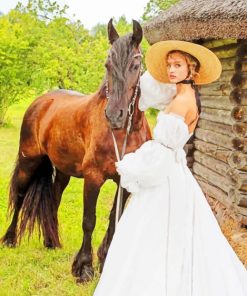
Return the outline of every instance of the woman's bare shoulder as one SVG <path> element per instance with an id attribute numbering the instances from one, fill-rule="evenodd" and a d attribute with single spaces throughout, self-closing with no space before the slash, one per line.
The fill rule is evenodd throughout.
<path id="1" fill-rule="evenodd" d="M 184 94 L 181 94 L 177 95 L 174 97 L 174 101 L 184 103 L 190 103 L 195 101 L 195 95 L 192 93 L 188 93 Z"/>

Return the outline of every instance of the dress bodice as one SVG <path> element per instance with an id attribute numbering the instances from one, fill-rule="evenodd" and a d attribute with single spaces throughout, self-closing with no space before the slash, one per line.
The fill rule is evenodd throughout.
<path id="1" fill-rule="evenodd" d="M 183 147 L 192 134 L 189 133 L 188 127 L 184 120 L 184 118 L 176 114 L 172 113 L 167 114 L 162 111 L 159 112 L 157 119 L 157 123 L 153 131 L 153 140 L 147 141 L 139 148 L 134 152 L 126 154 L 121 161 L 116 162 L 116 168 L 121 177 L 121 185 L 130 192 L 136 192 L 143 188 L 156 186 L 164 183 L 164 178 L 171 174 L 179 168 L 186 168 L 186 155 Z"/>
<path id="2" fill-rule="evenodd" d="M 169 148 L 176 150 L 184 147 L 184 146 L 189 139 L 192 135 L 194 133 L 189 133 L 189 130 L 187 125 L 184 120 L 185 120 L 184 117 L 174 113 L 166 113 L 162 111 L 160 111 L 157 118 L 157 123 L 153 131 L 153 136 L 154 140 L 155 140 Z"/>

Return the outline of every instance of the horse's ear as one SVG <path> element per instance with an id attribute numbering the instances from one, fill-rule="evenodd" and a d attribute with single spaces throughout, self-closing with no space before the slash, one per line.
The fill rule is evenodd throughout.
<path id="1" fill-rule="evenodd" d="M 143 36 L 143 31 L 141 25 L 135 20 L 131 21 L 133 22 L 133 30 L 132 39 L 132 43 L 136 45 L 136 47 L 141 43 Z"/>
<path id="2" fill-rule="evenodd" d="M 117 40 L 119 37 L 118 33 L 117 32 L 112 23 L 112 17 L 108 23 L 108 37 L 110 44 L 114 44 L 112 43 Z"/>

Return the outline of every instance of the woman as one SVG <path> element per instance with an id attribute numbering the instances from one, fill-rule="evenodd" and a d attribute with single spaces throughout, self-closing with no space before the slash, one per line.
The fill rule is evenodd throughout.
<path id="1" fill-rule="evenodd" d="M 153 140 L 146 142 L 134 153 L 126 154 L 121 161 L 116 163 L 117 169 L 121 177 L 121 185 L 133 194 L 119 222 L 110 247 L 108 253 L 100 280 L 94 294 L 96 296 L 241 296 L 247 295 L 247 271 L 234 252 L 222 233 L 214 216 L 199 186 L 186 165 L 186 157 L 183 147 L 193 133 L 199 118 L 200 110 L 200 101 L 194 84 L 206 84 L 214 81 L 219 78 L 221 71 L 221 65 L 217 57 L 209 50 L 199 45 L 181 41 L 161 41 L 150 47 L 146 55 L 146 62 L 147 68 L 152 78 L 148 79 L 149 73 L 145 79 L 149 80 L 141 85 L 142 95 L 141 105 L 147 106 L 147 92 L 150 96 L 149 101 L 153 99 L 148 88 L 153 87 L 162 91 L 153 91 L 159 107 L 164 97 L 165 109 L 160 111 L 157 118 L 157 124 L 153 132 Z M 167 99 L 163 91 L 167 82 L 176 83 L 176 94 L 167 105 Z"/>

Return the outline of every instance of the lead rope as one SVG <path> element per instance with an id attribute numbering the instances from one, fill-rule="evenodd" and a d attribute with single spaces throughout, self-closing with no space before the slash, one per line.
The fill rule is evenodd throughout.
<path id="1" fill-rule="evenodd" d="M 126 132 L 122 149 L 121 158 L 119 152 L 115 136 L 112 129 L 112 132 L 111 130 L 114 146 L 115 152 L 117 159 L 117 161 L 120 161 L 123 157 L 125 153 L 126 149 L 128 135 L 129 135 L 132 123 L 132 119 L 133 117 L 135 104 L 137 96 L 140 83 L 140 75 L 135 89 L 134 95 L 128 107 L 128 116 L 129 114 L 127 127 Z M 120 175 L 117 198 L 116 210 L 115 223 L 115 230 L 122 213 L 123 197 L 123 188 L 120 184 L 121 184 L 121 177 Z"/>
<path id="2" fill-rule="evenodd" d="M 111 130 L 114 146 L 116 157 L 119 162 L 123 157 L 125 153 L 127 141 L 127 138 L 131 128 L 132 119 L 134 112 L 135 103 L 137 96 L 140 83 L 141 67 L 140 69 L 139 75 L 135 90 L 134 95 L 128 107 L 128 115 L 129 115 L 127 128 L 126 131 L 125 137 L 122 149 L 121 158 L 119 153 L 117 144 L 116 139 L 114 135 L 113 130 Z M 120 184 L 121 184 L 121 176 L 120 176 L 117 199 L 116 211 L 115 224 L 115 229 L 120 218 L 122 213 L 122 211 L 123 189 Z M 106 89 L 106 99 L 110 99 L 109 93 L 108 80 L 106 77 L 105 91 Z M 133 58 L 139 57 L 142 57 L 141 51 L 133 55 Z"/>

